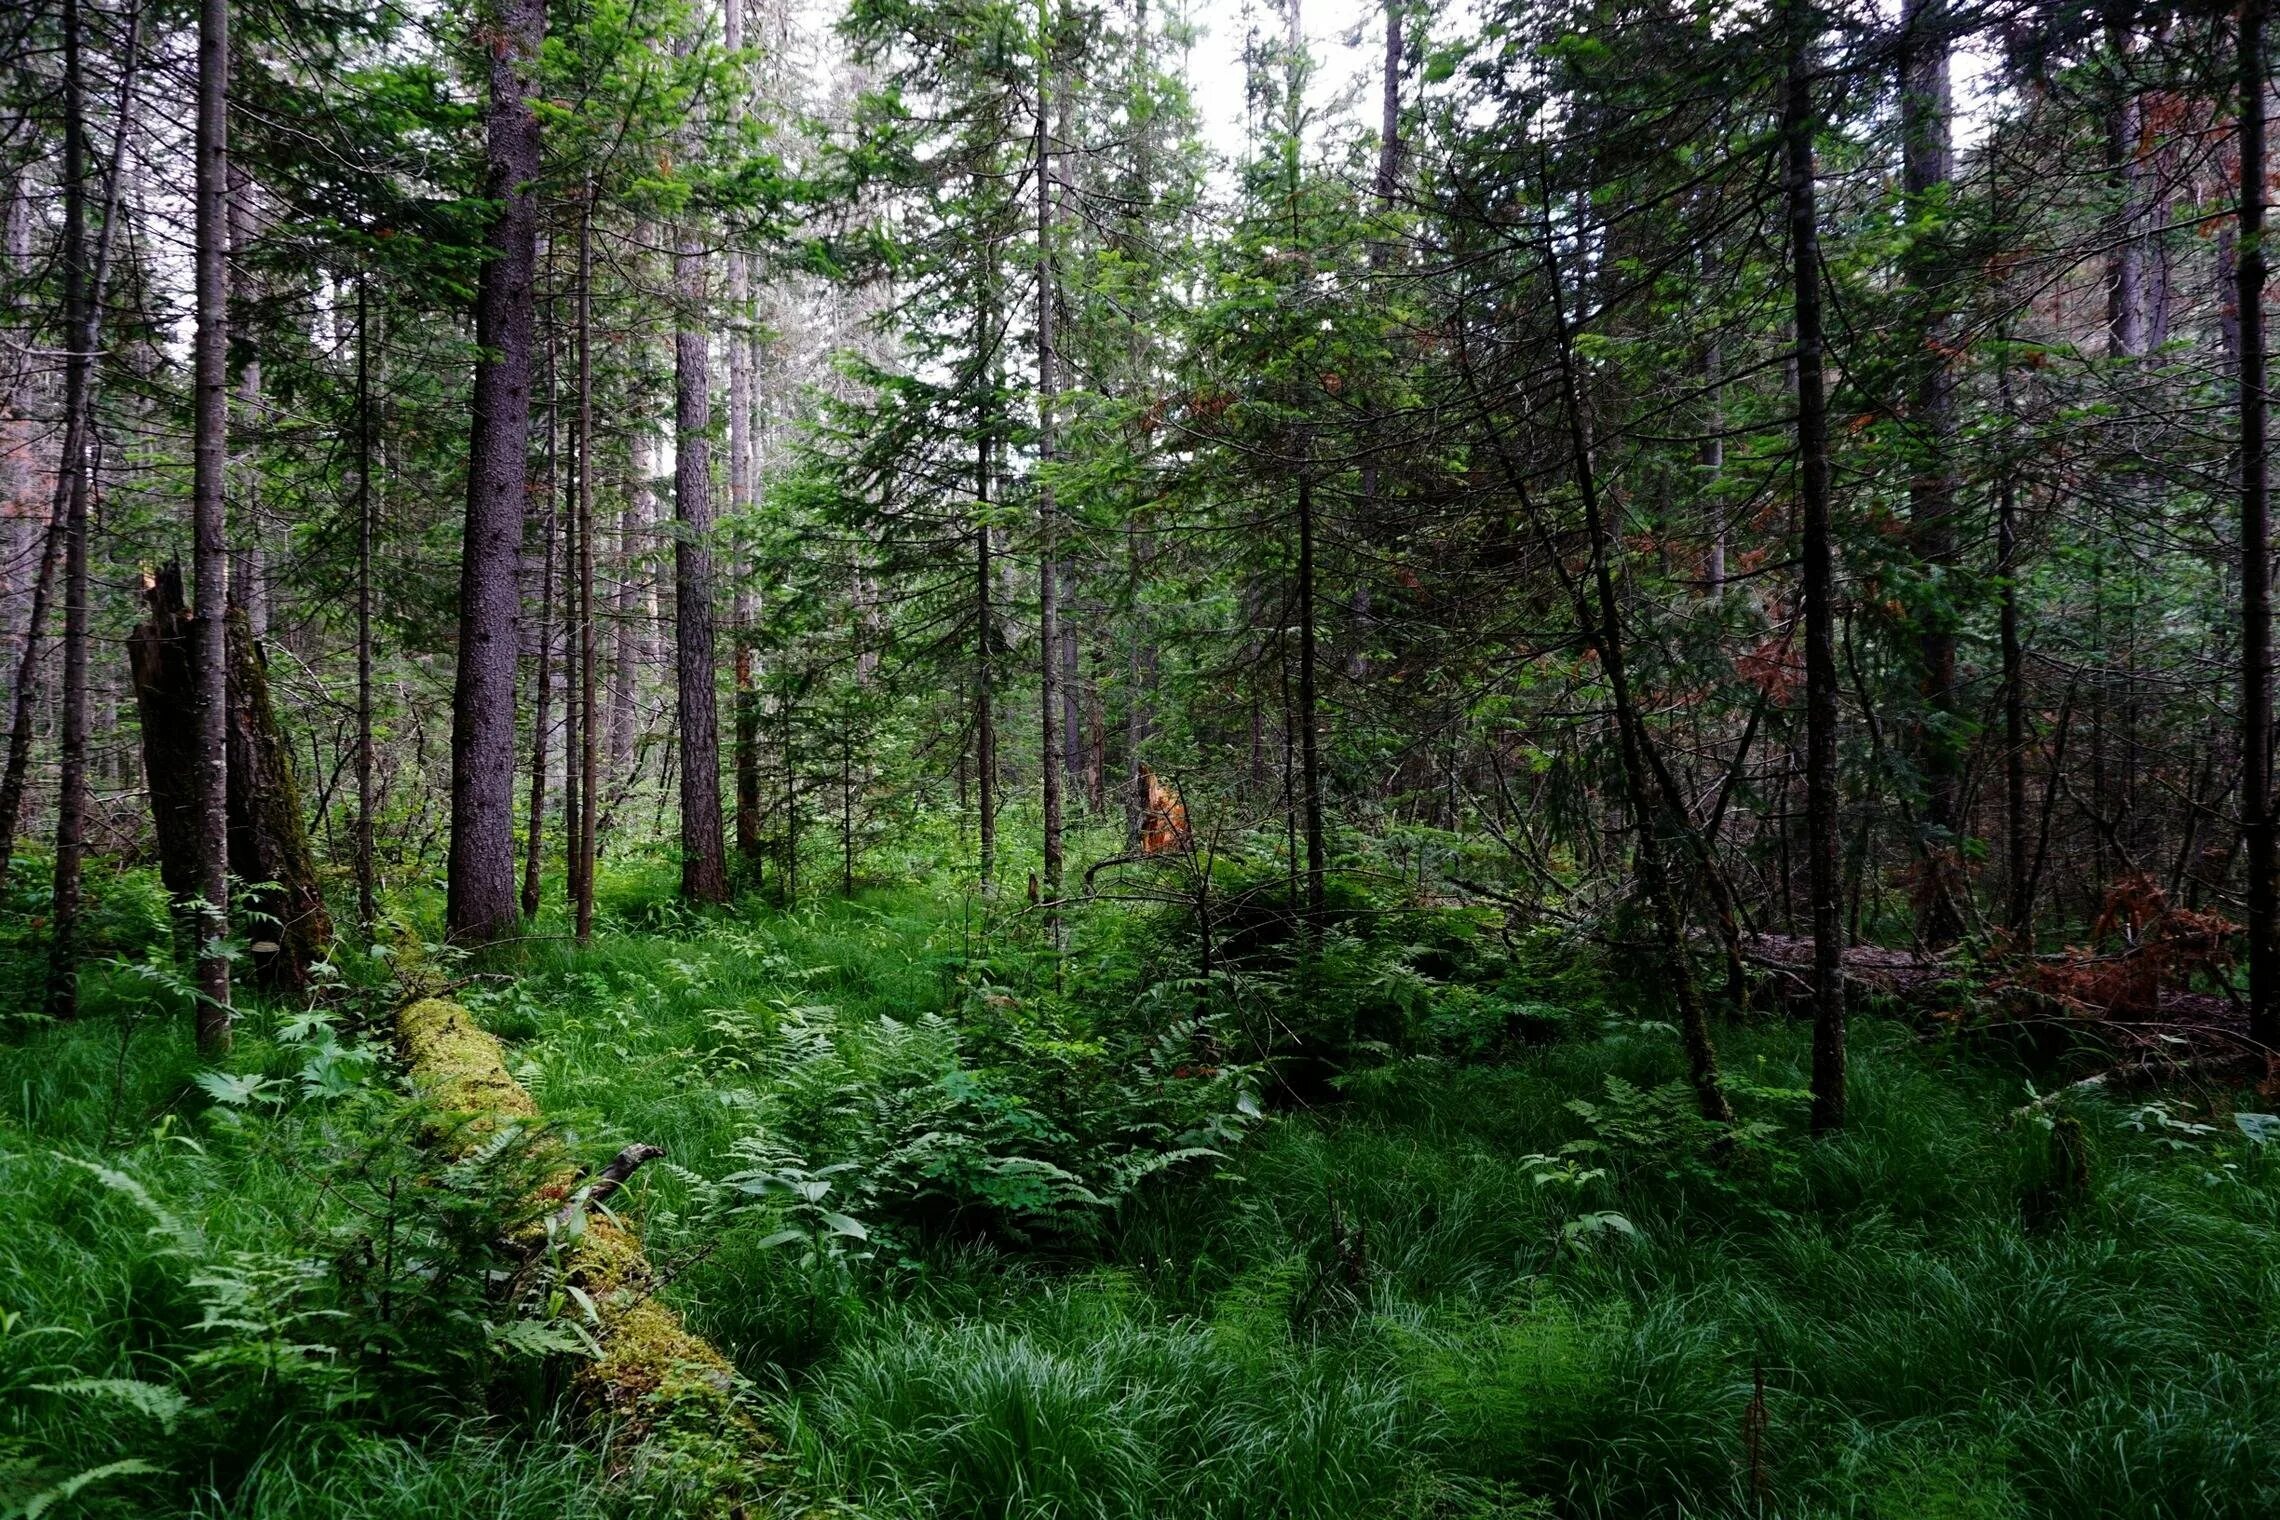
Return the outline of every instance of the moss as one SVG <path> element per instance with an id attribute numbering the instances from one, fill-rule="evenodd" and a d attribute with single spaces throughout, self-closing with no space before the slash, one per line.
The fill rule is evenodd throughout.
<path id="1" fill-rule="evenodd" d="M 659 1283 L 635 1233 L 608 1218 L 588 1216 L 563 1245 L 558 1271 L 594 1305 L 601 1356 L 581 1367 L 574 1382 L 582 1404 L 609 1426 L 612 1469 L 646 1492 L 667 1491 L 702 1514 L 726 1516 L 748 1514 L 774 1487 L 762 1472 L 776 1445 L 745 1408 L 743 1378 L 717 1349 L 687 1329 L 676 1312 L 655 1297 Z M 455 1003 L 429 996 L 400 1009 L 396 1025 L 414 1086 L 446 1119 L 433 1130 L 435 1141 L 455 1155 L 465 1156 L 509 1128 L 537 1130 L 544 1120 L 535 1102 L 506 1069 L 504 1048 Z M 537 1192 L 543 1204 L 569 1196 L 579 1178 L 557 1142 L 540 1142 L 565 1162 Z"/>
<path id="2" fill-rule="evenodd" d="M 503 1049 L 497 1040 L 480 1028 L 462 1006 L 434 997 L 408 1004 L 397 1016 L 397 1027 L 416 1091 L 460 1122 L 453 1131 L 464 1138 L 461 1149 L 471 1149 L 507 1125 L 531 1126 L 541 1118 L 536 1104 L 506 1069 Z"/>

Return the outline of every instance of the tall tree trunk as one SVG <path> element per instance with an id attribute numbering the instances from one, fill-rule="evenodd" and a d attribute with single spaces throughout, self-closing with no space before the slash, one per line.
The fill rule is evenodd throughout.
<path id="1" fill-rule="evenodd" d="M 710 424 L 709 350 L 704 310 L 707 293 L 705 254 L 696 222 L 682 223 L 674 260 L 678 318 L 675 348 L 676 402 L 675 463 L 675 558 L 676 662 L 680 748 L 681 894 L 689 900 L 719 903 L 728 899 L 719 773 L 710 546 L 713 528 L 708 431 Z"/>
<path id="2" fill-rule="evenodd" d="M 1059 560 L 1061 587 L 1060 606 L 1060 681 L 1063 767 L 1068 784 L 1064 793 L 1080 784 L 1084 773 L 1084 743 L 1082 717 L 1082 680 L 1079 621 L 1083 611 L 1077 595 L 1077 579 L 1072 561 L 1065 557 Z"/>
<path id="3" fill-rule="evenodd" d="M 574 909 L 580 895 L 579 874 L 581 857 L 584 780 L 582 769 L 582 726 L 579 561 L 581 548 L 580 497 L 585 487 L 581 471 L 591 453 L 580 431 L 584 420 L 582 412 L 572 415 L 571 476 L 565 479 L 561 510 L 564 524 L 559 592 L 562 609 L 562 699 L 564 707 L 562 761 L 564 783 L 562 819 L 565 896 Z"/>
<path id="4" fill-rule="evenodd" d="M 1843 932 L 1838 831 L 1837 731 L 1838 691 L 1834 636 L 1834 571 L 1814 155 L 1816 120 L 1811 94 L 1811 68 L 1817 28 L 1809 0 L 1785 0 L 1788 48 L 1783 127 L 1795 332 L 1798 467 L 1807 700 L 1806 787 L 1810 908 L 1813 930 L 1813 1038 L 1811 1127 L 1818 1134 L 1841 1128 L 1846 1112 L 1846 1028 L 1842 968 Z"/>
<path id="5" fill-rule="evenodd" d="M 4 884 L 11 863 L 28 777 L 31 740 L 40 694 L 40 662 L 52 585 L 68 528 L 74 471 L 58 470 L 27 609 L 26 630 L 13 694 L 10 736 L 4 770 L 0 770 L 0 884 Z M 72 340 L 74 353 L 88 356 L 77 409 L 67 406 L 61 459 L 85 459 L 92 426 L 93 355 L 101 340 L 101 319 L 118 222 L 140 52 L 142 12 L 139 5 L 130 9 L 120 71 L 115 130 L 109 154 L 102 222 L 90 280 L 80 308 L 84 323 Z M 9 226 L 9 262 L 20 270 L 28 260 L 30 250 L 14 245 L 20 229 Z M 0 424 L 13 404 L 0 408 Z"/>
<path id="6" fill-rule="evenodd" d="M 1953 520 L 1958 482 L 1952 459 L 1954 381 L 1945 233 L 1937 230 L 1910 245 L 1907 275 L 1920 309 L 1909 406 L 1913 448 L 1921 452 L 1909 485 L 1914 553 L 1934 591 L 1916 611 L 1919 691 L 1924 713 L 1912 737 L 1925 792 L 1922 855 L 1927 871 L 1918 932 L 1932 946 L 1950 945 L 1963 931 L 1960 804 L 1964 754 L 1956 701 L 1957 644 L 1950 582 L 1959 565 Z M 1902 22 L 1904 45 L 1900 82 L 1905 192 L 1918 213 L 1945 193 L 1952 179 L 1950 52 L 1946 0 L 1906 0 Z"/>
<path id="7" fill-rule="evenodd" d="M 59 468 L 66 481 L 65 615 L 61 760 L 52 883 L 47 1007 L 58 1018 L 77 1014 L 77 935 L 87 809 L 87 662 L 89 631 L 88 521 L 86 448 L 88 380 L 92 345 L 88 316 L 82 31 L 80 0 L 63 0 L 64 179 L 64 329 L 67 345 L 65 397 L 66 441 Z"/>
<path id="8" fill-rule="evenodd" d="M 1326 896 L 1326 848 L 1320 767 L 1315 614 L 1316 586 L 1316 529 L 1311 477 L 1302 458 L 1297 488 L 1299 664 L 1298 710 L 1295 719 L 1299 730 L 1300 786 L 1306 853 L 1306 919 L 1310 949 L 1318 953 L 1325 924 Z"/>
<path id="9" fill-rule="evenodd" d="M 976 496 L 983 509 L 975 527 L 975 634 L 974 709 L 978 826 L 978 877 L 984 895 L 994 892 L 997 832 L 995 695 L 992 676 L 996 616 L 992 594 L 991 527 L 988 518 L 991 482 L 991 444 L 986 421 L 977 440 Z"/>
<path id="10" fill-rule="evenodd" d="M 2240 140 L 2237 273 L 2240 334 L 2241 543 L 2243 616 L 2241 723 L 2243 815 L 2248 877 L 2246 888 L 2251 1036 L 2268 1049 L 2280 1046 L 2280 863 L 2272 790 L 2273 686 L 2270 518 L 2266 445 L 2267 414 L 2264 291 L 2268 265 L 2262 242 L 2267 190 L 2265 0 L 2243 0 L 2239 15 L 2238 55 Z"/>
<path id="11" fill-rule="evenodd" d="M 630 443 L 625 500 L 620 513 L 617 540 L 619 577 L 615 593 L 612 683 L 609 714 L 610 768 L 613 784 L 623 786 L 634 768 L 637 688 L 644 641 L 639 625 L 644 601 L 639 581 L 649 501 L 651 460 L 649 440 L 637 435 Z"/>
<path id="12" fill-rule="evenodd" d="M 529 799 L 526 827 L 524 873 L 520 904 L 523 918 L 535 918 L 541 904 L 542 861 L 547 777 L 550 759 L 551 721 L 554 572 L 558 514 L 553 491 L 558 463 L 554 414 L 558 408 L 553 377 L 552 345 L 550 340 L 548 364 L 549 391 L 547 508 L 542 530 L 543 549 L 538 588 L 540 615 L 537 631 Z"/>
<path id="13" fill-rule="evenodd" d="M 753 683 L 753 612 L 749 569 L 741 552 L 731 556 L 730 573 L 732 583 L 730 633 L 733 647 L 732 708 L 732 762 L 737 856 L 749 865 L 759 861 L 761 812 L 758 764 L 756 695 Z M 753 429 L 755 369 L 749 336 L 753 328 L 751 262 L 745 254 L 732 249 L 727 256 L 729 322 L 729 506 L 740 539 L 754 500 Z M 725 47 L 734 54 L 745 44 L 742 0 L 731 0 L 723 7 Z M 745 79 L 733 95 L 732 116 L 741 122 L 750 81 Z"/>
<path id="14" fill-rule="evenodd" d="M 358 804 L 354 851 L 360 925 L 368 938 L 377 924 L 377 875 L 375 855 L 374 726 L 374 653 L 372 629 L 375 533 L 372 460 L 373 449 L 369 275 L 359 272 L 356 285 L 357 323 L 358 510 L 356 649 L 357 683 L 356 712 L 356 780 Z"/>
<path id="15" fill-rule="evenodd" d="M 1703 371 L 1706 417 L 1705 433 L 1698 454 L 1704 484 L 1703 497 L 1708 515 L 1704 584 L 1704 594 L 1713 601 L 1722 599 L 1727 579 L 1728 531 L 1723 500 L 1719 493 L 1724 464 L 1722 355 L 1719 341 L 1714 336 L 1703 348 Z"/>
<path id="16" fill-rule="evenodd" d="M 2014 420 L 2007 323 L 1997 332 L 1997 375 L 1998 409 L 2004 431 L 1997 483 L 2000 659 L 2002 668 L 2005 744 L 2007 925 L 2020 948 L 2032 949 L 2032 891 L 2028 860 L 2028 822 L 2026 774 L 2026 703 L 2024 666 L 2019 621 L 2016 474 L 2011 452 Z"/>
<path id="17" fill-rule="evenodd" d="M 196 598 L 193 786 L 196 889 L 204 905 L 195 931 L 198 993 L 197 1028 L 199 1048 L 211 1055 L 226 1051 L 231 1043 L 230 965 L 224 946 L 229 927 L 227 822 L 226 599 L 227 362 L 228 216 L 227 100 L 229 44 L 229 0 L 202 0 L 199 27 L 196 124 L 194 389 L 193 572 Z"/>
<path id="18" fill-rule="evenodd" d="M 1127 853 L 1137 853 L 1143 846 L 1148 808 L 1146 751 L 1153 732 L 1151 697 L 1154 653 L 1143 595 L 1147 559 L 1137 514 L 1126 522 L 1126 580 L 1127 654 L 1124 752 L 1124 800 Z"/>
<path id="19" fill-rule="evenodd" d="M 1050 0 L 1039 0 L 1039 61 L 1036 133 L 1037 357 L 1039 380 L 1039 430 L 1038 434 L 1040 561 L 1039 573 L 1042 734 L 1042 897 L 1048 943 L 1058 952 L 1063 942 L 1060 903 L 1063 874 L 1063 771 L 1060 658 L 1058 528 L 1051 472 L 1054 466 L 1056 393 L 1054 323 L 1055 147 L 1050 120 L 1055 44 L 1049 18 Z"/>
<path id="20" fill-rule="evenodd" d="M 260 495 L 261 479 L 258 440 L 263 390 L 261 343 L 242 340 L 236 394 L 238 440 L 243 453 L 237 472 L 230 578 L 230 604 L 245 609 L 256 638 L 267 638 L 270 616 Z M 232 253 L 241 272 L 234 283 L 238 309 L 242 313 L 259 308 L 264 293 L 249 273 L 259 225 L 256 185 L 251 175 L 233 160 L 230 166 L 230 236 Z"/>
<path id="21" fill-rule="evenodd" d="M 2108 9 L 2106 32 L 2116 100 L 2107 121 L 2107 168 L 2110 185 L 2118 200 L 2118 225 L 2114 228 L 2107 257 L 2108 349 L 2109 357 L 2142 357 L 2152 349 L 2155 291 L 2154 250 L 2148 245 L 2149 189 L 2157 171 L 2146 149 L 2146 94 L 2131 76 L 2132 6 L 2124 0 L 2113 0 Z"/>
<path id="22" fill-rule="evenodd" d="M 493 0 L 486 192 L 501 208 L 490 230 L 477 295 L 478 360 L 473 393 L 468 498 L 463 544 L 453 742 L 453 779 L 447 927 L 454 940 L 479 943 L 514 932 L 518 919 L 514 877 L 513 787 L 520 564 L 530 422 L 537 209 L 533 186 L 540 172 L 541 126 L 528 98 L 545 35 L 544 0 Z"/>
<path id="23" fill-rule="evenodd" d="M 592 186 L 590 181 L 582 204 L 579 236 L 578 359 L 577 633 L 579 652 L 579 770 L 581 785 L 573 833 L 575 929 L 580 944 L 589 941 L 592 932 L 599 781 L 597 674 L 598 644 L 594 611 L 595 576 L 593 491 L 592 250 Z"/>
<path id="24" fill-rule="evenodd" d="M 1687 829 L 1679 797 L 1658 762 L 1630 686 L 1621 617 L 1612 561 L 1619 540 L 1602 502 L 1593 461 L 1593 448 L 1566 304 L 1566 287 L 1556 260 L 1557 241 L 1548 219 L 1542 231 L 1543 260 L 1554 303 L 1552 310 L 1572 471 L 1585 514 L 1591 557 L 1592 588 L 1588 594 L 1560 568 L 1582 634 L 1599 659 L 1613 705 L 1625 798 L 1635 834 L 1634 871 L 1655 924 L 1663 967 L 1677 1010 L 1699 1112 L 1714 1123 L 1729 1123 L 1733 1117 L 1690 956 L 1685 930 L 1664 847 L 1665 814 L 1671 827 Z M 1532 519 L 1525 479 L 1500 446 L 1499 461 L 1507 480 Z M 1550 550 L 1552 542 L 1539 523 L 1538 536 Z M 1556 568 L 1563 565 L 1555 549 L 1549 557 Z"/>

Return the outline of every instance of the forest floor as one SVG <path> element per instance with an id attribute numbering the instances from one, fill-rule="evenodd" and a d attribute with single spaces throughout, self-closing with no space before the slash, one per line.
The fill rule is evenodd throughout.
<path id="1" fill-rule="evenodd" d="M 2019 1111 L 2075 1074 L 1880 1017 L 1855 1022 L 1851 1128 L 1821 1143 L 1803 1138 L 1804 1031 L 1776 1021 L 1718 1031 L 1743 1122 L 1736 1143 L 1709 1149 L 1685 1105 L 1675 1032 L 1596 969 L 1510 960 L 1448 924 L 1333 957 L 1336 987 L 1234 973 L 1205 987 L 1166 974 L 1160 928 L 1128 917 L 1096 928 L 1059 994 L 1006 928 L 981 952 L 971 898 L 938 883 L 700 919 L 676 909 L 660 863 L 613 875 L 595 944 L 533 940 L 510 975 L 466 971 L 460 991 L 570 1147 L 595 1162 L 638 1140 L 665 1148 L 621 1196 L 689 1323 L 737 1358 L 782 1445 L 784 1493 L 881 1517 L 2081 1516 L 2270 1515 L 2280 1503 L 2280 1154 L 2226 1090 L 2072 1094 Z M 256 1007 L 223 1070 L 196 1060 L 162 951 L 117 960 L 74 1026 L 18 1021 L 0 1043 L 0 1513 L 553 1518 L 671 1512 L 672 1500 L 605 1466 L 564 1407 L 576 1340 L 545 1321 L 502 1319 L 485 1259 L 510 1182 L 422 1158 L 418 1123 L 374 1031 L 387 967 L 355 967 L 325 1018 Z M 1248 1087 L 1213 1011 L 1174 1017 L 1195 998 L 1361 1010 L 1334 1081 Z M 151 919 L 147 885 L 116 884 L 106 908 L 126 949 Z"/>

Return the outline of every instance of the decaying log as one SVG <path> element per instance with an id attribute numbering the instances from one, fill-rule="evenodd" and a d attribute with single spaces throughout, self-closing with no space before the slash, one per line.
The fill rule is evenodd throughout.
<path id="1" fill-rule="evenodd" d="M 456 1158 L 468 1157 L 513 1129 L 529 1136 L 546 1181 L 536 1201 L 553 1205 L 529 1245 L 551 1251 L 558 1276 L 592 1303 L 600 1356 L 581 1365 L 573 1383 L 582 1408 L 608 1432 L 611 1468 L 660 1479 L 683 1497 L 702 1492 L 708 1516 L 756 1515 L 782 1499 L 775 1442 L 748 1408 L 745 1382 L 721 1352 L 686 1328 L 677 1313 L 655 1296 L 660 1280 L 631 1227 L 588 1208 L 662 1151 L 653 1146 L 631 1145 L 587 1184 L 567 1151 L 544 1128 L 538 1107 L 506 1068 L 503 1048 L 457 1004 L 429 996 L 406 1006 L 397 1015 L 397 1033 L 415 1089 L 436 1108 L 430 1140 Z"/>
<path id="2" fill-rule="evenodd" d="M 237 881 L 260 887 L 252 896 L 251 959 L 258 979 L 271 988 L 298 989 L 332 942 L 332 928 L 309 847 L 292 751 L 273 708 L 263 655 L 243 610 L 231 610 L 227 626 L 228 870 Z M 141 721 L 145 764 L 163 881 L 178 904 L 197 892 L 194 777 L 195 615 L 185 607 L 179 566 L 170 565 L 145 580 L 149 617 L 129 635 L 130 665 Z"/>
<path id="3" fill-rule="evenodd" d="M 666 1155 L 661 1147 L 645 1143 L 636 1143 L 627 1146 L 589 1182 L 582 1186 L 551 1217 L 551 1223 L 556 1229 L 572 1228 L 587 1209 L 604 1203 L 642 1164 Z"/>

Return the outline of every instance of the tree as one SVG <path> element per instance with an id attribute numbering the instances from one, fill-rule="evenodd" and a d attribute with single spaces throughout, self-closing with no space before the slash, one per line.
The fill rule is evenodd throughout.
<path id="1" fill-rule="evenodd" d="M 512 932 L 519 921 L 515 894 L 513 806 L 516 660 L 520 617 L 519 566 L 527 476 L 537 251 L 536 181 L 540 171 L 541 127 L 531 99 L 547 20 L 542 0 L 496 0 L 486 119 L 487 195 L 499 207 L 490 225 L 476 299 L 477 357 L 471 413 L 466 518 L 461 547 L 458 656 L 453 705 L 451 831 L 447 926 L 453 938 L 477 944 Z"/>
<path id="2" fill-rule="evenodd" d="M 228 931 L 226 604 L 227 359 L 229 196 L 227 113 L 230 14 L 228 0 L 202 0 L 198 34 L 195 214 L 195 439 L 193 501 L 193 568 L 196 608 L 192 665 L 194 675 L 196 889 L 203 900 L 202 921 L 195 916 L 199 1045 L 210 1054 L 227 1050 L 231 1038 L 230 967 L 223 943 Z"/>
<path id="3" fill-rule="evenodd" d="M 2280 1046 L 2280 821 L 2276 821 L 2271 777 L 2273 666 L 2264 299 L 2267 261 L 2262 241 L 2267 187 L 2265 132 L 2268 82 L 2265 60 L 2263 0 L 2243 0 L 2237 20 L 2239 148 L 2237 278 L 2242 617 L 2241 688 L 2242 817 L 2246 848 L 2246 891 L 2251 1033 L 2262 1046 Z"/>
<path id="4" fill-rule="evenodd" d="M 1821 304 L 1821 263 L 1815 177 L 1813 58 L 1817 29 L 1810 0 L 1785 0 L 1782 17 L 1787 58 L 1781 126 L 1795 337 L 1796 443 L 1807 716 L 1808 855 L 1813 943 L 1812 990 L 1813 1005 L 1812 1124 L 1816 1134 L 1835 1130 L 1844 1124 L 1846 1068 L 1842 913 L 1838 843 L 1837 735 L 1839 699 L 1835 653 L 1835 578 Z"/>

